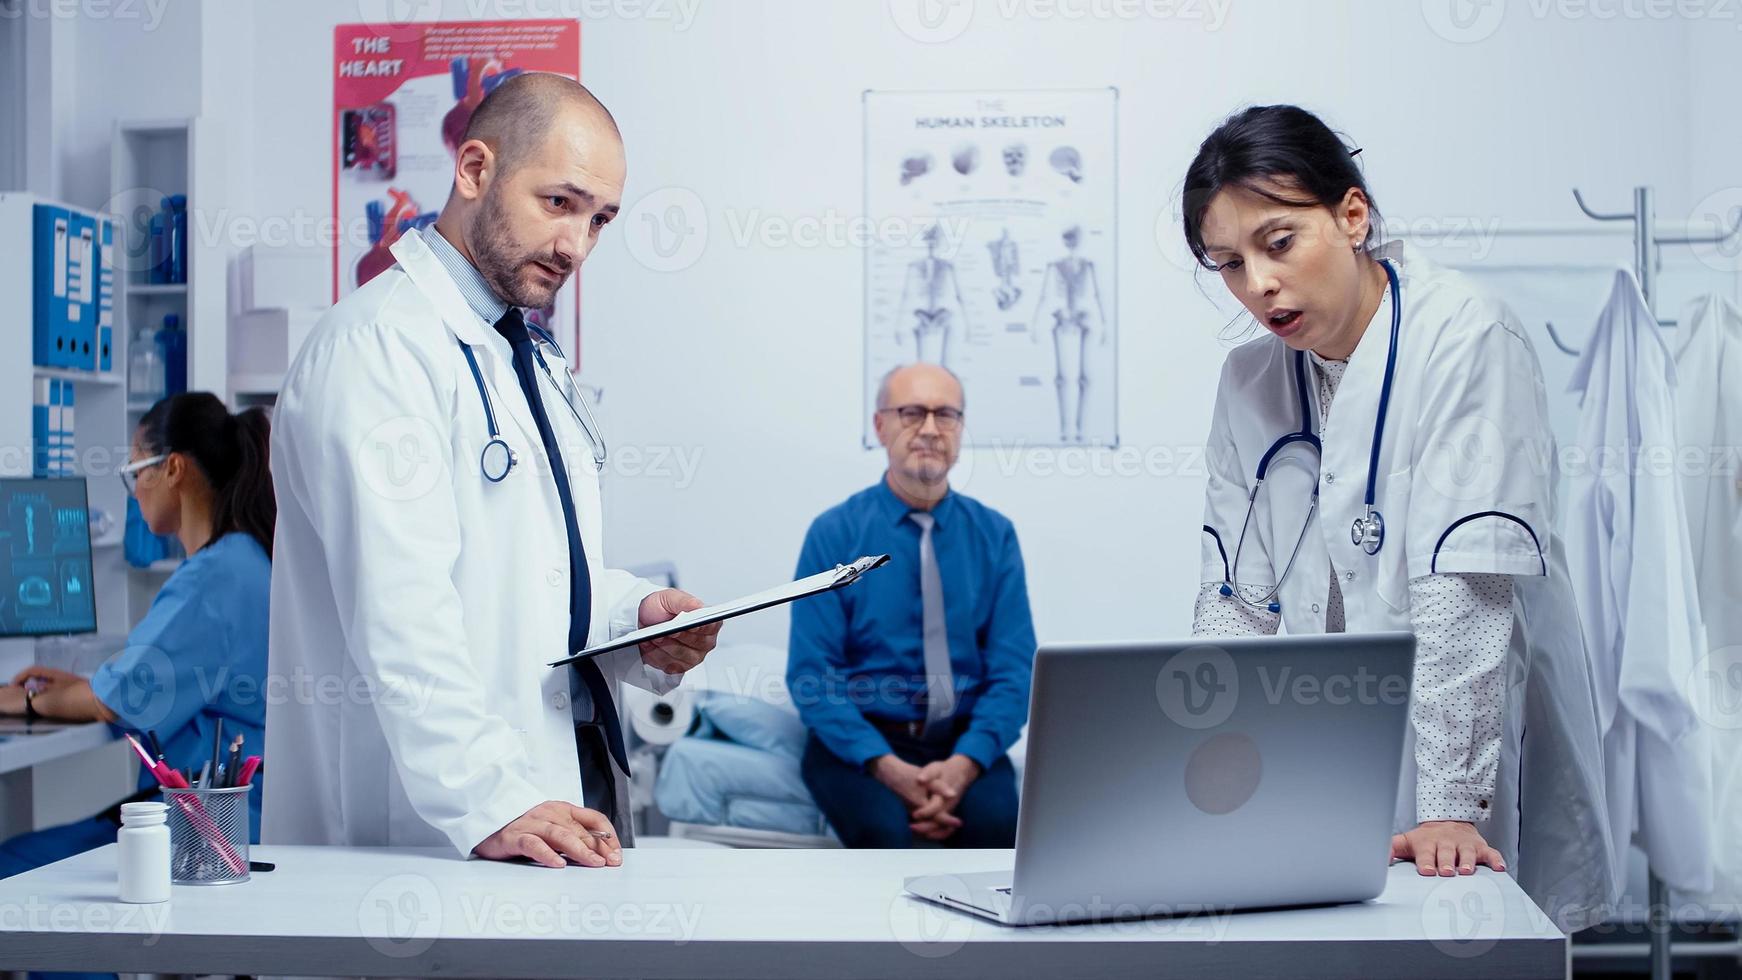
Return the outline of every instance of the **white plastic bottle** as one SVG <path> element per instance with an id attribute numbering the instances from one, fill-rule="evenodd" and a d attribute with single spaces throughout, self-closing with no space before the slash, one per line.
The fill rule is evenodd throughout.
<path id="1" fill-rule="evenodd" d="M 118 860 L 119 898 L 121 902 L 141 904 L 167 902 L 170 898 L 170 863 L 171 853 L 170 832 L 166 824 L 167 805 L 160 802 L 131 802 L 121 806 L 122 826 L 118 835 Z"/>

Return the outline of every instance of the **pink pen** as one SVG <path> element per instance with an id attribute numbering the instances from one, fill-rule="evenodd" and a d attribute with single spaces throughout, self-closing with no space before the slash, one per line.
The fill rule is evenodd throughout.
<path id="1" fill-rule="evenodd" d="M 222 831 L 206 812 L 199 799 L 181 794 L 172 794 L 177 806 L 206 841 L 215 848 L 233 873 L 240 875 L 247 872 L 247 866 L 229 843 Z M 162 787 L 169 789 L 188 789 L 188 783 L 179 773 L 162 762 L 154 761 L 139 742 L 130 735 L 125 735 L 127 741 Z"/>

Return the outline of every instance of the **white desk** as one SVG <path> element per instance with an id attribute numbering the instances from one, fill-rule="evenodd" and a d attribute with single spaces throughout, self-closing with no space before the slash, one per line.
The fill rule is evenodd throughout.
<path id="1" fill-rule="evenodd" d="M 33 726 L 26 726 L 22 719 L 8 717 L 0 720 L 0 837 L 6 836 L 6 830 L 22 831 L 33 826 L 34 802 L 33 769 L 116 741 L 108 725 L 98 722 L 74 724 L 40 722 Z"/>
<path id="2" fill-rule="evenodd" d="M 171 902 L 157 907 L 115 904 L 114 848 L 108 847 L 0 883 L 0 969 L 197 973 L 511 977 L 997 977 L 1412 977 L 1559 978 L 1567 975 L 1567 942 L 1507 877 L 1484 872 L 1472 878 L 1421 879 L 1411 867 L 1396 867 L 1382 899 L 1361 905 L 1032 929 L 1006 928 L 901 896 L 905 875 L 1009 868 L 1007 851 L 850 851 L 632 850 L 619 870 L 549 869 L 457 859 L 438 851 L 257 847 L 251 857 L 279 866 L 240 886 L 177 887 Z"/>

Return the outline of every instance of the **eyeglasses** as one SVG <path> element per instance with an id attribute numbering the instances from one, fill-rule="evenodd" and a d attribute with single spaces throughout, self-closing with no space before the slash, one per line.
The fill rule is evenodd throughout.
<path id="1" fill-rule="evenodd" d="M 918 405 L 906 405 L 879 411 L 896 414 L 904 428 L 922 428 L 928 417 L 935 417 L 937 427 L 940 431 L 951 432 L 961 429 L 963 421 L 963 411 L 953 407 L 942 407 L 934 408 Z"/>
<path id="2" fill-rule="evenodd" d="M 131 496 L 136 490 L 138 473 L 153 466 L 159 465 L 167 459 L 167 454 L 161 454 L 131 462 L 120 468 L 118 474 L 127 491 Z"/>

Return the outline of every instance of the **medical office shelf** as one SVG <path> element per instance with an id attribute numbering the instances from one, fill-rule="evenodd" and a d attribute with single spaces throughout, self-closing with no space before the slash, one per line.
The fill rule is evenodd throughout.
<path id="1" fill-rule="evenodd" d="M 112 199 L 127 205 L 134 213 L 123 216 L 120 249 L 130 249 L 129 256 L 143 256 L 149 251 L 140 237 L 163 196 L 186 194 L 189 227 L 185 283 L 148 282 L 145 263 L 135 261 L 118 280 L 122 295 L 116 305 L 126 343 L 131 341 L 134 327 L 149 323 L 154 329 L 166 314 L 177 314 L 186 338 L 188 390 L 209 391 L 228 402 L 226 247 L 221 237 L 194 234 L 201 214 L 216 215 L 230 204 L 219 132 L 208 118 L 118 121 L 113 131 L 110 174 Z M 180 559 L 167 559 L 142 568 L 126 564 L 116 550 L 116 563 L 127 570 L 122 578 L 131 625 L 144 615 L 165 579 L 180 563 Z M 127 392 L 121 406 L 128 435 L 156 400 Z M 124 380 L 127 375 L 127 360 L 117 365 Z"/>
<path id="2" fill-rule="evenodd" d="M 125 384 L 125 375 L 115 371 L 103 372 L 61 368 L 56 368 L 33 365 L 34 377 L 64 380 L 79 384 L 89 384 L 107 386 L 119 386 Z"/>

